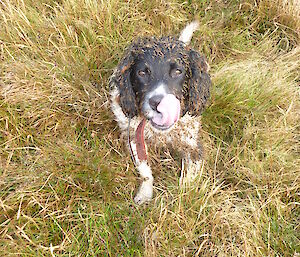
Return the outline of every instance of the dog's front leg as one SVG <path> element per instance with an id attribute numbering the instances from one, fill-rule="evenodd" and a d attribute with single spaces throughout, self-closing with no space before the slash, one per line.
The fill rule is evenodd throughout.
<path id="1" fill-rule="evenodd" d="M 196 158 L 191 158 L 191 156 L 190 154 L 186 154 L 182 161 L 182 168 L 180 180 L 180 185 L 183 186 L 189 186 L 197 177 L 201 176 L 201 173 L 203 169 L 203 160 L 200 158 L 194 159 Z"/>
<path id="2" fill-rule="evenodd" d="M 201 176 L 201 172 L 203 171 L 203 150 L 202 146 L 200 142 L 199 133 L 199 129 L 200 125 L 194 126 L 194 130 L 188 130 L 188 132 L 184 131 L 181 137 L 182 141 L 181 142 L 182 148 L 181 146 L 182 162 L 182 168 L 180 180 L 180 186 L 189 185 L 198 177 Z"/>
<path id="3" fill-rule="evenodd" d="M 134 199 L 135 203 L 140 205 L 146 202 L 151 200 L 153 195 L 153 178 L 151 169 L 147 162 L 147 160 L 139 160 L 137 152 L 136 145 L 133 141 L 129 144 L 131 144 L 132 153 L 134 157 L 135 161 L 136 167 L 142 180 L 142 182 L 136 195 Z"/>
<path id="4" fill-rule="evenodd" d="M 135 203 L 140 205 L 141 204 L 143 203 L 151 200 L 153 195 L 153 179 L 152 172 L 150 167 L 147 163 L 146 161 L 142 161 L 139 165 L 138 163 L 137 169 L 142 179 L 143 180 L 137 193 L 134 199 Z"/>

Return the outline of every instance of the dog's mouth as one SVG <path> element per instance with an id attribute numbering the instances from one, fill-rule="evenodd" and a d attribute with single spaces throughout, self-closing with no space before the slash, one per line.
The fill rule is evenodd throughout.
<path id="1" fill-rule="evenodd" d="M 159 125 L 154 122 L 152 121 L 154 120 L 150 120 L 150 122 L 151 126 L 155 128 L 156 129 L 164 131 L 169 129 L 175 124 L 169 125 L 171 126 Z"/>
<path id="2" fill-rule="evenodd" d="M 150 120 L 152 126 L 157 129 L 162 130 L 166 130 L 172 127 L 178 120 L 180 116 L 180 101 L 172 94 L 166 94 L 160 102 L 157 107 L 157 111 L 154 111 Z"/>

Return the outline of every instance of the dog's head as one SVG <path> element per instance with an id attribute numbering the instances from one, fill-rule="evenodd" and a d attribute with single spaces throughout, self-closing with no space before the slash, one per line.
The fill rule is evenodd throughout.
<path id="1" fill-rule="evenodd" d="M 199 115 L 203 110 L 209 96 L 210 80 L 208 73 L 208 66 L 204 58 L 181 41 L 172 37 L 157 38 L 153 37 L 139 39 L 130 45 L 115 72 L 112 79 L 119 89 L 120 95 L 120 106 L 127 117 L 133 117 L 139 115 L 143 116 L 150 121 L 153 127 L 160 130 L 166 130 L 173 126 L 178 120 L 182 116 L 187 112 L 191 115 Z"/>

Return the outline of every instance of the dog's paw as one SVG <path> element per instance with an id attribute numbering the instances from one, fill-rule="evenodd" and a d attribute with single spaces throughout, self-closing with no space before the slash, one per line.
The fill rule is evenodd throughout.
<path id="1" fill-rule="evenodd" d="M 134 202 L 139 205 L 140 205 L 151 200 L 153 195 L 153 188 L 152 183 L 143 182 L 140 187 L 139 191 L 138 192 L 134 199 Z"/>

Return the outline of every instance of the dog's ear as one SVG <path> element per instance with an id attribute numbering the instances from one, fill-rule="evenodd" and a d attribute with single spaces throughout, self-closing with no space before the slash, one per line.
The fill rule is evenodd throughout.
<path id="1" fill-rule="evenodd" d="M 200 115 L 203 110 L 208 99 L 210 95 L 210 91 L 211 81 L 208 71 L 209 67 L 203 56 L 194 50 L 189 50 L 190 70 L 190 75 L 188 85 L 187 99 L 186 103 L 187 107 L 187 111 L 190 115 L 195 116 Z"/>
<path id="2" fill-rule="evenodd" d="M 131 50 L 130 47 L 129 47 L 121 61 L 119 63 L 110 81 L 110 85 L 111 87 L 116 85 L 118 87 L 120 95 L 120 105 L 122 109 L 122 110 L 126 116 L 131 118 L 137 115 L 138 114 L 138 110 L 137 105 L 136 96 L 133 90 L 130 78 L 130 75 L 131 71 L 134 61 L 133 55 Z"/>

